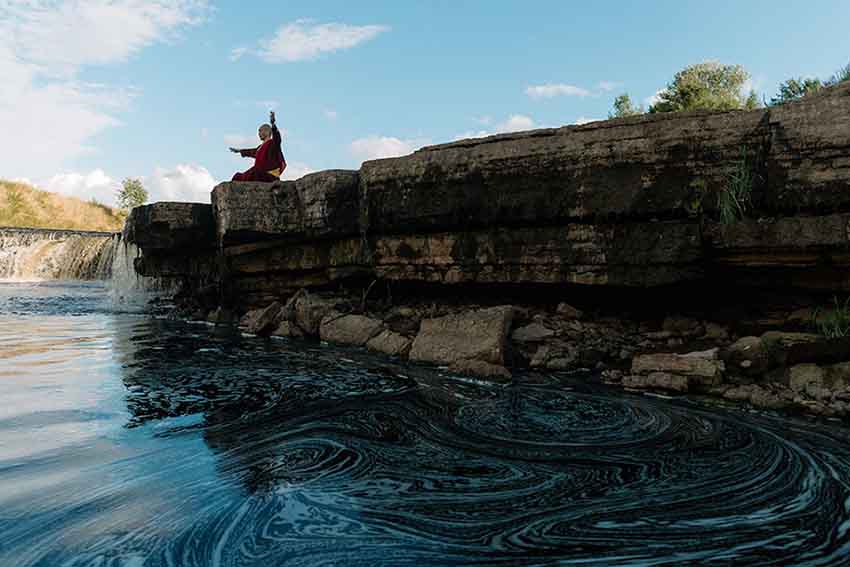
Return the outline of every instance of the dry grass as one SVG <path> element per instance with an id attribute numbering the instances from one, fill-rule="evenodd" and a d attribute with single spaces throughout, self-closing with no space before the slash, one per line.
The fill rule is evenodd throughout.
<path id="1" fill-rule="evenodd" d="M 43 191 L 22 183 L 0 180 L 0 226 L 108 231 L 118 231 L 122 228 L 125 216 L 122 212 L 92 200 L 88 202 L 76 198 Z"/>

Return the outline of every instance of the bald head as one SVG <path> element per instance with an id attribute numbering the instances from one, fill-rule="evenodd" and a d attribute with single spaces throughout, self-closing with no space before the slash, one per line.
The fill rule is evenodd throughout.
<path id="1" fill-rule="evenodd" d="M 258 129 L 258 134 L 261 140 L 264 141 L 270 138 L 272 134 L 272 127 L 268 124 L 262 124 Z"/>

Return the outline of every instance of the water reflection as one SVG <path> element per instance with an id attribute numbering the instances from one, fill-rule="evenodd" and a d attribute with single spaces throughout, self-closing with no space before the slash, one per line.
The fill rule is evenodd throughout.
<path id="1" fill-rule="evenodd" d="M 825 425 L 717 410 L 614 392 L 544 376 L 525 376 L 520 386 L 488 386 L 359 352 L 293 342 L 247 339 L 196 326 L 101 310 L 88 289 L 61 301 L 51 301 L 43 289 L 28 299 L 0 300 L 0 307 L 17 304 L 15 314 L 0 308 L 0 348 L 11 371 L 0 387 L 17 401 L 0 422 L 0 565 L 400 565 L 547 564 L 648 565 L 752 563 L 842 565 L 848 551 L 850 456 L 847 431 Z M 27 347 L 44 339 L 51 349 Z"/>

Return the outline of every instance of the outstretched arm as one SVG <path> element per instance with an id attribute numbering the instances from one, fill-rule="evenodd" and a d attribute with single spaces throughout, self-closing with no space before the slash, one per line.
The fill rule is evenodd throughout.
<path id="1" fill-rule="evenodd" d="M 241 155 L 241 157 L 256 157 L 257 148 L 243 149 L 239 149 L 231 147 L 229 149 L 232 153 L 237 153 Z"/>

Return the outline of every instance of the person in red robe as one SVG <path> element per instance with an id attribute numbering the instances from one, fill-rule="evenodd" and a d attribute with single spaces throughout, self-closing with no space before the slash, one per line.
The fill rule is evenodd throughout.
<path id="1" fill-rule="evenodd" d="M 256 148 L 245 149 L 229 148 L 231 152 L 238 153 L 243 157 L 253 157 L 255 161 L 254 166 L 244 172 L 235 173 L 231 181 L 245 181 L 272 182 L 277 180 L 286 168 L 286 164 L 281 147 L 282 138 L 275 121 L 275 114 L 272 110 L 270 114 L 270 124 L 264 124 L 259 127 L 258 134 L 262 143 Z"/>

